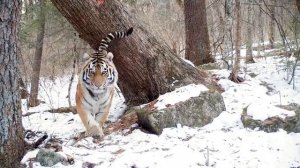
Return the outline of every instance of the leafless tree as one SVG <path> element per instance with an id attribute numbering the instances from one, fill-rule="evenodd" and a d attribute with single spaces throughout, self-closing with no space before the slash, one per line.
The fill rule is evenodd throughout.
<path id="1" fill-rule="evenodd" d="M 47 0 L 39 0 L 38 4 L 39 4 L 38 22 L 38 32 L 37 34 L 34 61 L 32 66 L 33 72 L 32 70 L 31 85 L 30 93 L 29 104 L 31 106 L 37 106 L 39 103 L 37 98 L 38 96 L 39 83 L 41 66 L 43 50 L 43 46 L 45 33 L 45 25 L 46 21 L 45 16 L 45 1 Z"/>
<path id="2" fill-rule="evenodd" d="M 253 29 L 254 25 L 253 18 L 253 10 L 252 8 L 253 6 L 249 4 L 248 6 L 247 4 L 247 31 L 246 48 L 246 63 L 253 63 L 255 62 L 253 56 L 253 47 L 252 49 L 253 41 Z"/>
<path id="3" fill-rule="evenodd" d="M 269 0 L 271 5 L 270 5 L 269 9 L 270 9 L 269 27 L 269 32 L 268 36 L 270 45 L 270 48 L 274 48 L 275 34 L 275 6 L 276 0 Z"/>
<path id="4" fill-rule="evenodd" d="M 238 76 L 238 75 L 240 68 L 240 57 L 241 39 L 241 5 L 240 0 L 235 0 L 235 4 L 236 22 L 236 28 L 235 45 L 235 56 L 234 58 L 232 71 L 229 77 L 229 79 L 237 83 L 241 82 L 244 80 Z"/>
<path id="5" fill-rule="evenodd" d="M 264 15 L 262 8 L 262 3 L 257 3 L 258 5 L 259 10 L 258 25 L 258 30 L 259 28 L 258 35 L 259 42 L 258 45 L 258 56 L 259 56 L 263 55 L 261 53 L 264 49 L 264 24 L 265 26 L 264 22 L 264 18 L 263 15 L 264 17 L 263 13 Z"/>

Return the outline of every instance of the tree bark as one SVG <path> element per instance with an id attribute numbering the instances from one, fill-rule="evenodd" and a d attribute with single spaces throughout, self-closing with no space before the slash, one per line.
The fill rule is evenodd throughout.
<path id="1" fill-rule="evenodd" d="M 233 15 L 234 9 L 233 4 L 233 0 L 225 0 L 225 13 L 224 30 L 224 46 L 225 50 L 224 51 L 224 55 L 222 59 L 223 59 L 225 63 L 229 65 L 228 61 L 227 61 L 228 59 L 233 57 L 233 53 L 232 55 L 233 49 L 233 42 L 232 38 L 233 32 Z M 228 71 L 230 67 L 228 65 Z"/>
<path id="2" fill-rule="evenodd" d="M 262 18 L 264 18 L 262 7 L 260 2 L 259 7 L 259 16 L 261 17 L 258 17 L 258 25 L 259 29 L 259 33 L 258 37 L 259 35 L 258 55 L 259 56 L 263 55 L 260 53 L 263 52 L 265 50 L 264 43 L 264 19 Z"/>
<path id="3" fill-rule="evenodd" d="M 39 105 L 38 96 L 39 82 L 41 65 L 43 49 L 43 45 L 45 30 L 45 0 L 41 0 L 37 3 L 39 3 L 39 10 L 38 15 L 39 13 L 38 24 L 38 30 L 36 42 L 35 52 L 34 61 L 32 66 L 33 71 L 32 72 L 31 83 L 30 96 L 29 100 L 29 104 L 31 107 Z"/>
<path id="4" fill-rule="evenodd" d="M 185 8 L 183 6 L 183 0 L 176 0 L 176 2 L 181 9 Z"/>
<path id="5" fill-rule="evenodd" d="M 28 1 L 27 0 L 23 0 L 24 5 L 25 15 L 27 14 L 28 10 L 29 6 L 28 8 L 29 4 L 28 6 Z"/>
<path id="6" fill-rule="evenodd" d="M 269 38 L 270 48 L 272 49 L 274 48 L 275 34 L 275 2 L 277 1 L 273 0 L 270 0 L 270 4 L 271 4 L 269 8 L 270 8 L 270 14 L 269 29 Z"/>
<path id="7" fill-rule="evenodd" d="M 234 58 L 233 67 L 232 71 L 229 77 L 231 80 L 237 83 L 242 82 L 242 80 L 238 75 L 240 68 L 240 56 L 241 38 L 241 5 L 240 0 L 235 0 L 235 4 L 236 18 L 236 28 L 235 45 L 235 51 L 236 53 Z"/>
<path id="8" fill-rule="evenodd" d="M 29 6 L 32 6 L 33 4 L 33 0 L 28 0 Z"/>
<path id="9" fill-rule="evenodd" d="M 19 76 L 20 72 L 19 67 L 19 60 L 20 56 L 18 50 L 19 47 L 18 42 L 18 27 L 20 19 L 21 5 L 21 0 L 2 0 L 0 4 L 0 75 L 0 168 L 15 168 L 20 167 L 20 162 L 24 153 L 24 142 L 23 135 L 24 131 L 22 127 L 22 118 L 21 105 L 19 91 Z"/>
<path id="10" fill-rule="evenodd" d="M 254 27 L 253 24 L 254 26 L 253 18 L 252 5 L 248 5 L 247 8 L 248 8 L 247 11 L 248 11 L 247 16 L 247 32 L 246 49 L 246 63 L 253 63 L 255 62 L 253 56 L 253 47 L 252 49 L 253 41 L 253 31 Z"/>
<path id="11" fill-rule="evenodd" d="M 299 15 L 300 13 L 300 0 L 296 0 L 296 4 L 298 11 Z"/>
<path id="12" fill-rule="evenodd" d="M 124 30 L 132 26 L 134 27 L 134 31 L 132 35 L 124 39 L 114 42 L 110 48 L 114 55 L 114 62 L 119 73 L 119 86 L 129 104 L 136 105 L 154 100 L 160 95 L 172 90 L 176 87 L 192 83 L 202 83 L 211 88 L 213 82 L 208 79 L 206 73 L 202 72 L 191 66 L 173 53 L 171 49 L 163 42 L 160 41 L 143 28 L 139 21 L 129 14 L 125 7 L 117 0 L 110 0 L 101 5 L 96 4 L 95 1 L 85 0 L 52 0 L 53 3 L 64 16 L 73 26 L 80 35 L 80 37 L 89 43 L 93 49 L 97 50 L 101 39 L 110 32 Z"/>
<path id="13" fill-rule="evenodd" d="M 192 61 L 195 65 L 199 65 L 211 62 L 214 62 L 214 60 L 211 53 L 207 22 L 206 5 L 205 0 L 185 0 L 184 3 L 184 9 L 186 40 L 186 59 Z"/>

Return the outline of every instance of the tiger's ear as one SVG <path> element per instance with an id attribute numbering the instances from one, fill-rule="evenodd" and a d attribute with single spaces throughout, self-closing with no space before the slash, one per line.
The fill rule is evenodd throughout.
<path id="1" fill-rule="evenodd" d="M 110 52 L 108 52 L 107 55 L 107 59 L 110 61 L 112 61 L 113 57 L 113 54 Z"/>
<path id="2" fill-rule="evenodd" d="M 90 55 L 88 53 L 84 53 L 83 55 L 83 59 L 86 60 L 90 58 Z"/>

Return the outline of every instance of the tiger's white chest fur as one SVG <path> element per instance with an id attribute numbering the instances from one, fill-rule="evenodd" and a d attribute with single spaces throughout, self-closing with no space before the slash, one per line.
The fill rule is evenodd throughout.
<path id="1" fill-rule="evenodd" d="M 91 115 L 96 118 L 95 114 L 96 116 L 99 113 L 103 113 L 110 103 L 110 96 L 113 96 L 113 93 L 110 93 L 114 91 L 114 87 L 110 86 L 111 87 L 108 87 L 100 93 L 94 93 L 94 92 L 90 90 L 90 91 L 86 88 L 84 88 L 84 97 L 86 101 L 83 102 L 84 107 L 88 110 Z M 90 93 L 91 91 L 92 93 L 92 94 Z"/>

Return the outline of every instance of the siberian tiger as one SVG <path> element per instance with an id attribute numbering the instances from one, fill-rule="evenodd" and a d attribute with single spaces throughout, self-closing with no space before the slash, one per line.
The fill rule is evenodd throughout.
<path id="1" fill-rule="evenodd" d="M 113 39 L 118 38 L 123 38 L 130 35 L 133 31 L 133 27 L 124 32 L 117 32 L 109 33 L 106 37 L 102 39 L 98 51 L 89 55 L 89 58 L 83 67 L 81 72 L 79 75 L 79 80 L 77 85 L 76 96 L 76 109 L 86 130 L 85 136 L 102 137 L 103 135 L 103 125 L 109 115 L 109 111 L 111 106 L 116 84 L 118 79 L 118 73 L 114 64 L 112 60 L 113 58 L 113 54 L 107 51 L 109 44 Z"/>

